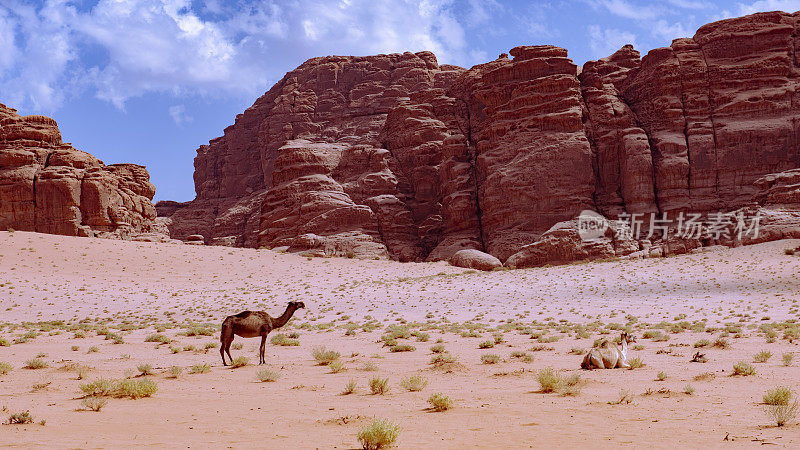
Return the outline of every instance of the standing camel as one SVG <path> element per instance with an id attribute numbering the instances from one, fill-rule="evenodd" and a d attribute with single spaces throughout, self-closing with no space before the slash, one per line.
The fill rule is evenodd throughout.
<path id="1" fill-rule="evenodd" d="M 269 332 L 285 325 L 289 320 L 297 309 L 301 309 L 305 307 L 303 302 L 297 301 L 291 301 L 284 312 L 280 317 L 276 318 L 271 317 L 264 311 L 244 311 L 237 314 L 226 317 L 222 323 L 221 334 L 221 346 L 220 351 L 223 361 L 223 365 L 227 365 L 225 358 L 225 352 L 232 363 L 233 359 L 230 354 L 230 347 L 235 335 L 247 338 L 261 336 L 259 364 L 260 365 L 265 363 L 264 356 L 266 338 Z"/>

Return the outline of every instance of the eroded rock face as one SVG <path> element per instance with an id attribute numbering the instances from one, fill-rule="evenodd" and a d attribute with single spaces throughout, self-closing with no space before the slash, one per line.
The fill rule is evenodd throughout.
<path id="1" fill-rule="evenodd" d="M 574 220 L 582 210 L 594 210 L 613 220 L 628 215 L 730 212 L 760 206 L 775 230 L 769 236 L 793 236 L 792 213 L 800 208 L 795 170 L 800 166 L 799 116 L 796 96 L 800 89 L 800 57 L 794 52 L 800 31 L 800 14 L 764 13 L 707 24 L 692 38 L 676 39 L 670 47 L 654 49 L 643 58 L 629 45 L 606 58 L 586 63 L 580 72 L 563 49 L 551 46 L 520 46 L 495 60 L 467 69 L 439 64 L 429 52 L 371 56 L 313 58 L 288 74 L 225 130 L 225 135 L 200 148 L 195 163 L 196 200 L 185 204 L 162 204 L 159 215 L 169 216 L 173 238 L 201 233 L 210 244 L 283 247 L 302 252 L 411 260 L 446 260 L 463 249 L 482 251 L 516 266 L 562 263 L 570 260 L 686 252 L 703 245 L 748 243 L 678 239 L 668 236 L 587 243 L 579 238 Z"/>
<path id="2" fill-rule="evenodd" d="M 63 143 L 56 122 L 45 116 L 20 116 L 12 109 L 0 104 L 0 228 L 68 235 L 123 237 L 135 233 L 150 232 L 156 212 L 151 202 L 156 190 L 149 180 L 149 175 L 144 167 L 133 164 L 106 165 L 92 155 L 75 149 L 69 144 Z"/>

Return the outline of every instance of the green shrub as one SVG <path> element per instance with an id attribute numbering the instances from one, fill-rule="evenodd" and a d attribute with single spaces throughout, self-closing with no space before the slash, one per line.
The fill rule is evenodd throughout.
<path id="1" fill-rule="evenodd" d="M 357 437 L 364 450 L 378 450 L 393 446 L 399 435 L 400 430 L 398 425 L 386 419 L 375 419 L 374 421 L 360 430 Z"/>
<path id="2" fill-rule="evenodd" d="M 258 371 L 256 375 L 257 380 L 261 382 L 274 382 L 278 380 L 280 376 L 280 373 L 267 369 L 263 369 Z"/>
<path id="3" fill-rule="evenodd" d="M 108 400 L 104 397 L 92 396 L 83 398 L 81 403 L 84 410 L 98 412 L 107 404 Z"/>
<path id="4" fill-rule="evenodd" d="M 48 367 L 48 363 L 45 361 L 39 358 L 35 358 L 30 360 L 26 361 L 25 365 L 23 366 L 24 368 L 33 370 L 40 369 Z"/>
<path id="5" fill-rule="evenodd" d="M 426 379 L 419 375 L 414 375 L 409 377 L 405 378 L 400 382 L 400 386 L 410 391 L 415 392 L 420 391 L 426 387 L 428 383 Z"/>
<path id="6" fill-rule="evenodd" d="M 644 365 L 640 357 L 636 356 L 638 357 L 630 358 L 628 361 L 630 371 L 631 370 L 632 370 L 643 367 Z"/>
<path id="7" fill-rule="evenodd" d="M 781 387 L 779 386 L 766 392 L 763 397 L 763 402 L 768 405 L 788 405 L 792 397 L 792 391 L 787 387 Z"/>
<path id="8" fill-rule="evenodd" d="M 338 373 L 343 371 L 346 370 L 346 369 L 343 363 L 339 360 L 335 360 L 328 364 L 328 368 L 329 367 L 331 371 L 330 373 Z"/>
<path id="9" fill-rule="evenodd" d="M 152 375 L 153 371 L 152 365 L 148 363 L 138 364 L 137 368 L 142 376 Z"/>
<path id="10" fill-rule="evenodd" d="M 0 362 L 0 375 L 4 375 L 12 371 L 14 367 L 9 363 L 4 362 Z"/>
<path id="11" fill-rule="evenodd" d="M 479 348 L 481 349 L 485 349 L 494 347 L 495 343 L 493 340 L 485 340 L 487 341 L 483 341 L 479 344 Z"/>
<path id="12" fill-rule="evenodd" d="M 763 350 L 755 354 L 753 359 L 755 363 L 764 363 L 768 361 L 771 357 L 772 356 L 772 352 L 765 350 Z"/>
<path id="13" fill-rule="evenodd" d="M 357 388 L 357 382 L 352 379 L 348 381 L 348 382 L 341 394 L 342 395 L 347 395 L 351 394 L 355 392 Z"/>
<path id="14" fill-rule="evenodd" d="M 769 418 L 775 422 L 777 426 L 783 426 L 797 417 L 798 411 L 798 402 L 796 401 L 791 404 L 781 405 L 771 405 L 767 406 L 765 411 Z"/>
<path id="15" fill-rule="evenodd" d="M 552 367 L 546 367 L 538 371 L 537 376 L 537 380 L 540 385 L 540 392 L 546 393 L 555 392 L 561 387 L 562 381 L 562 377 L 558 374 L 555 371 Z"/>
<path id="16" fill-rule="evenodd" d="M 693 347 L 696 348 L 706 347 L 712 345 L 711 341 L 710 341 L 707 339 L 702 339 L 694 343 Z"/>
<path id="17" fill-rule="evenodd" d="M 157 390 L 157 384 L 149 378 L 142 378 L 137 380 L 129 379 L 124 379 L 116 384 L 113 396 L 121 398 L 127 397 L 133 399 L 137 399 L 152 396 Z"/>
<path id="18" fill-rule="evenodd" d="M 111 395 L 114 391 L 115 384 L 113 380 L 103 379 L 98 379 L 90 383 L 87 383 L 80 385 L 80 389 L 88 396 L 107 396 Z"/>
<path id="19" fill-rule="evenodd" d="M 439 412 L 443 412 L 453 407 L 453 401 L 448 397 L 441 393 L 434 393 L 428 398 L 428 402 L 430 403 L 433 410 Z"/>
<path id="20" fill-rule="evenodd" d="M 443 344 L 438 344 L 431 346 L 431 349 L 432 353 L 443 353 L 445 352 L 445 348 Z"/>
<path id="21" fill-rule="evenodd" d="M 739 362 L 733 365 L 733 375 L 748 376 L 753 375 L 757 372 L 754 367 L 748 363 L 744 362 Z"/>
<path id="22" fill-rule="evenodd" d="M 484 364 L 495 364 L 499 362 L 500 360 L 500 356 L 495 354 L 483 354 L 485 355 L 481 355 L 481 362 Z"/>
<path id="23" fill-rule="evenodd" d="M 210 372 L 211 368 L 211 366 L 206 363 L 201 363 L 203 364 L 196 364 L 192 366 L 191 367 L 189 371 L 190 374 L 199 374 L 206 373 Z"/>
<path id="24" fill-rule="evenodd" d="M 411 345 L 405 344 L 399 344 L 391 347 L 390 350 L 392 352 L 407 352 L 414 351 L 415 347 Z"/>
<path id="25" fill-rule="evenodd" d="M 183 370 L 183 368 L 179 366 L 171 366 L 168 370 L 168 377 L 177 379 L 182 374 Z"/>
<path id="26" fill-rule="evenodd" d="M 292 339 L 288 338 L 285 334 L 280 333 L 273 335 L 270 341 L 273 345 L 286 346 L 300 346 L 300 341 L 296 339 Z"/>
<path id="27" fill-rule="evenodd" d="M 784 353 L 782 356 L 782 362 L 784 366 L 791 366 L 794 358 L 794 354 L 790 353 Z"/>
<path id="28" fill-rule="evenodd" d="M 159 333 L 156 333 L 145 338 L 145 342 L 155 342 L 159 343 L 164 344 L 171 342 L 171 339 L 164 335 Z"/>
<path id="29" fill-rule="evenodd" d="M 369 385 L 371 393 L 375 395 L 382 395 L 389 390 L 388 382 L 388 378 L 382 379 L 378 377 L 374 377 L 369 380 Z"/>
<path id="30" fill-rule="evenodd" d="M 327 350 L 324 346 L 319 346 L 312 349 L 312 355 L 318 364 L 319 365 L 327 365 L 334 361 L 339 359 L 340 353 L 331 350 Z"/>
<path id="31" fill-rule="evenodd" d="M 33 423 L 33 417 L 28 410 L 18 413 L 11 414 L 7 420 L 7 424 L 26 424 Z"/>
<path id="32" fill-rule="evenodd" d="M 249 365 L 249 359 L 244 356 L 240 356 L 232 360 L 230 365 L 232 369 L 240 368 Z"/>

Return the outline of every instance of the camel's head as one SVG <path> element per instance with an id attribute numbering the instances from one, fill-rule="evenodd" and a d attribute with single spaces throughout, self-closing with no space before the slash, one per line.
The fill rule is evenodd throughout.
<path id="1" fill-rule="evenodd" d="M 294 309 L 302 309 L 306 307 L 302 301 L 291 301 L 290 303 L 289 301 L 289 306 L 294 307 Z"/>
<path id="2" fill-rule="evenodd" d="M 628 334 L 627 332 L 623 332 L 622 334 L 621 332 L 621 340 L 628 343 L 632 343 L 637 342 L 634 334 Z"/>

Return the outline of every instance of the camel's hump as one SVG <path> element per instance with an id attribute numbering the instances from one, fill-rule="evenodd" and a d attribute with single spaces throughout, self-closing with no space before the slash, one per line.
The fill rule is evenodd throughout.
<path id="1" fill-rule="evenodd" d="M 243 311 L 239 313 L 234 316 L 240 318 L 245 318 L 249 317 L 252 313 L 252 311 Z"/>

